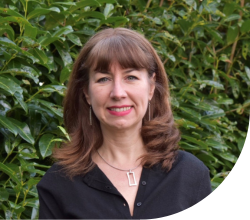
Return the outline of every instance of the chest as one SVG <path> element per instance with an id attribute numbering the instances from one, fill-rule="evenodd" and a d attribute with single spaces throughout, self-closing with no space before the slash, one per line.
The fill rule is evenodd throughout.
<path id="1" fill-rule="evenodd" d="M 135 201 L 139 186 L 140 176 L 141 178 L 142 167 L 138 167 L 137 169 L 130 171 L 132 172 L 126 171 L 122 171 L 114 169 L 111 167 L 103 167 L 102 170 L 107 177 L 124 198 L 126 200 L 127 204 L 125 203 L 122 205 L 126 206 L 128 205 L 130 212 L 131 215 L 133 215 Z"/>

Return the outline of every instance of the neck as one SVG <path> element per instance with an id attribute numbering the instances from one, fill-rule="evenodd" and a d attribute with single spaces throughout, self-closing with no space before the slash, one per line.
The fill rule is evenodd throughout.
<path id="1" fill-rule="evenodd" d="M 136 166 L 141 162 L 137 159 L 145 153 L 145 150 L 143 141 L 140 133 L 140 129 L 123 130 L 119 130 L 115 132 L 107 129 L 102 129 L 103 135 L 103 140 L 104 138 L 103 144 L 98 151 L 105 159 L 107 161 L 113 165 L 122 168 L 126 169 L 130 169 Z"/>

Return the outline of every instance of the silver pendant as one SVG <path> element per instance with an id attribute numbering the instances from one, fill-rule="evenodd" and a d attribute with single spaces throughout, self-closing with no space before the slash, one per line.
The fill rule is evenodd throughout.
<path id="1" fill-rule="evenodd" d="M 127 173 L 128 178 L 129 182 L 129 186 L 136 186 L 137 184 L 135 177 L 134 171 L 133 173 L 131 170 L 128 172 Z M 133 180 L 132 184 L 130 178 L 131 175 L 134 177 L 132 178 Z"/>

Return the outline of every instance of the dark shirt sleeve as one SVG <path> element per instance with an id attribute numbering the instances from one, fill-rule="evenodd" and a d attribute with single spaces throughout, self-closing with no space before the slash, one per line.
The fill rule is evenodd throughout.
<path id="1" fill-rule="evenodd" d="M 63 211 L 61 207 L 60 198 L 61 193 L 63 193 L 63 191 L 60 192 L 60 185 L 57 180 L 57 176 L 53 171 L 55 170 L 55 166 L 52 166 L 47 172 L 40 182 L 37 184 L 37 188 L 39 197 L 40 208 L 39 209 L 39 219 L 63 219 L 64 217 Z"/>
<path id="2" fill-rule="evenodd" d="M 38 186 L 37 186 L 39 197 L 40 208 L 39 211 L 39 219 L 54 219 L 63 218 L 62 214 L 56 200 L 55 199 L 52 194 L 45 189 L 41 188 Z"/>
<path id="3" fill-rule="evenodd" d="M 197 191 L 196 202 L 197 203 L 202 200 L 209 195 L 212 191 L 210 178 L 209 171 L 207 168 L 205 171 L 204 169 L 203 176 L 200 181 L 199 187 Z"/>

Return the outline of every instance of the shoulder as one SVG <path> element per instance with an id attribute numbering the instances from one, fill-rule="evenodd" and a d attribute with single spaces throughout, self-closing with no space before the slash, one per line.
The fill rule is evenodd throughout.
<path id="1" fill-rule="evenodd" d="M 67 177 L 63 171 L 63 167 L 58 164 L 59 163 L 54 163 L 47 171 L 40 181 L 37 185 L 37 188 L 55 188 L 60 186 L 58 185 L 62 185 L 65 182 L 71 181 Z"/>
<path id="2" fill-rule="evenodd" d="M 175 164 L 179 166 L 188 166 L 186 165 L 193 167 L 191 168 L 196 167 L 202 169 L 208 170 L 208 169 L 200 159 L 199 159 L 194 155 L 190 153 L 185 151 L 179 150 L 177 153 Z"/>
<path id="3" fill-rule="evenodd" d="M 172 170 L 173 171 L 181 173 L 184 173 L 191 176 L 202 175 L 206 174 L 204 173 L 209 173 L 209 169 L 205 166 L 205 164 L 194 155 L 188 152 L 179 150 L 175 159 L 175 161 L 173 165 Z"/>

